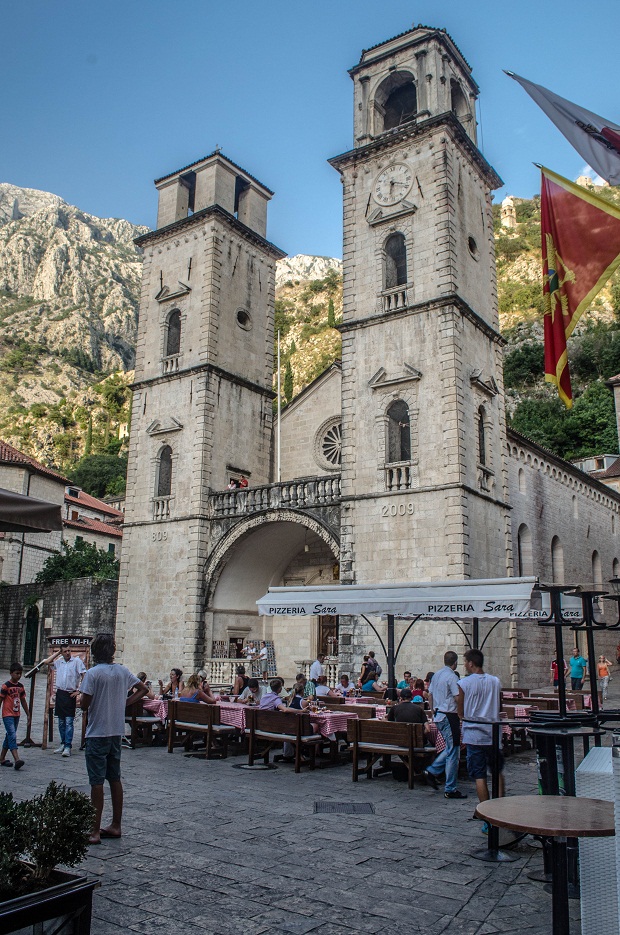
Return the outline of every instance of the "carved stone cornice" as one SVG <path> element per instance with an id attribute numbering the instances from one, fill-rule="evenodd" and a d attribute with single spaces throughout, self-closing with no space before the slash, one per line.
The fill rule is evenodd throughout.
<path id="1" fill-rule="evenodd" d="M 372 376 L 368 383 L 371 389 L 381 389 L 406 383 L 418 381 L 423 377 L 421 372 L 406 362 L 404 362 L 404 369 L 402 373 L 388 377 L 386 369 L 382 367 Z"/>
<path id="2" fill-rule="evenodd" d="M 493 376 L 490 376 L 486 381 L 483 377 L 483 371 L 479 369 L 471 371 L 470 378 L 471 385 L 476 387 L 491 398 L 495 397 L 499 392 L 499 388 Z"/>

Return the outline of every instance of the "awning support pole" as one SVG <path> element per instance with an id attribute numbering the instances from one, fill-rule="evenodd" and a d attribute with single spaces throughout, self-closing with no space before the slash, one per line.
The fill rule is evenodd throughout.
<path id="1" fill-rule="evenodd" d="M 394 618 L 394 614 L 387 614 L 387 630 L 388 644 L 387 655 L 388 677 L 388 688 L 386 694 L 387 698 L 391 700 L 396 700 L 397 696 L 395 674 L 395 657 L 394 646 L 395 648 Z"/>

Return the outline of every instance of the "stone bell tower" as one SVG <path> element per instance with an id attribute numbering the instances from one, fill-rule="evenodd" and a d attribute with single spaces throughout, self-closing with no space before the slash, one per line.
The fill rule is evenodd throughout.
<path id="1" fill-rule="evenodd" d="M 157 229 L 136 240 L 145 252 L 136 359 L 123 548 L 117 619 L 117 642 L 123 661 L 152 675 L 165 673 L 172 664 L 191 671 L 202 663 L 205 643 L 203 577 L 205 559 L 215 535 L 208 506 L 211 490 L 223 490 L 231 479 L 245 474 L 253 485 L 270 481 L 275 261 L 285 255 L 265 239 L 267 204 L 273 193 L 244 170 L 218 152 L 155 181 L 159 194 Z"/>
<path id="2" fill-rule="evenodd" d="M 502 183 L 476 146 L 475 102 L 478 91 L 467 62 L 445 31 L 420 26 L 363 52 L 359 64 L 349 71 L 354 84 L 354 149 L 329 160 L 342 176 L 344 205 L 344 305 L 342 330 L 342 509 L 341 574 L 344 582 L 401 581 L 504 576 L 511 571 L 505 443 L 506 439 L 490 193 Z"/>

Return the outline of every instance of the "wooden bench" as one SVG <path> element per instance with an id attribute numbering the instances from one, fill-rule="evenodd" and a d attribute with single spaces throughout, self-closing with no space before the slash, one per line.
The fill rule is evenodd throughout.
<path id="1" fill-rule="evenodd" d="M 156 717 L 145 714 L 142 701 L 135 703 L 126 710 L 125 721 L 130 727 L 130 734 L 128 740 L 130 747 L 134 749 L 139 746 L 151 746 L 153 743 L 153 728 L 161 723 Z"/>
<path id="2" fill-rule="evenodd" d="M 408 772 L 408 789 L 414 789 L 414 763 L 423 766 L 436 751 L 434 747 L 425 747 L 425 739 L 424 728 L 422 724 L 399 723 L 384 721 L 373 721 L 357 719 L 351 721 L 349 730 L 353 740 L 353 783 L 358 781 L 360 771 L 366 773 L 368 779 L 373 779 L 373 767 L 379 758 L 384 758 L 384 768 L 392 755 L 397 755 L 405 762 Z M 366 765 L 362 770 L 359 764 L 361 758 L 366 759 Z"/>
<path id="3" fill-rule="evenodd" d="M 376 718 L 376 707 L 370 705 L 348 704 L 349 705 L 344 705 L 338 709 L 339 712 L 356 714 L 359 719 L 369 719 Z"/>
<path id="4" fill-rule="evenodd" d="M 265 765 L 269 764 L 269 755 L 272 748 L 287 742 L 295 747 L 295 773 L 300 773 L 302 762 L 302 747 L 307 746 L 310 753 L 310 768 L 314 770 L 316 763 L 316 748 L 323 740 L 321 735 L 313 732 L 309 714 L 293 711 L 288 712 L 270 711 L 262 711 L 258 709 L 248 708 L 246 712 L 246 732 L 249 738 L 249 750 L 248 765 L 253 766 L 255 758 L 262 758 Z M 259 750 L 260 741 L 266 741 L 266 745 Z"/>
<path id="5" fill-rule="evenodd" d="M 237 729 L 229 725 L 222 724 L 220 718 L 221 713 L 218 706 L 193 702 L 171 701 L 168 707 L 168 752 L 172 754 L 175 743 L 175 735 L 184 736 L 183 745 L 189 747 L 193 733 L 205 735 L 206 759 L 210 758 L 212 754 L 216 752 L 223 758 L 227 758 L 229 738 L 236 735 Z M 215 748 L 215 739 L 220 740 L 220 747 Z"/>

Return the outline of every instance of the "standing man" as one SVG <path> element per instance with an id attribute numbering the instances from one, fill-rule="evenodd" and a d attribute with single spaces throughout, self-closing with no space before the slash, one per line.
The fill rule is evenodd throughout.
<path id="1" fill-rule="evenodd" d="M 457 653 L 448 650 L 444 655 L 444 666 L 433 675 L 429 688 L 429 705 L 434 714 L 434 721 L 445 743 L 444 749 L 424 772 L 427 783 L 435 789 L 438 789 L 437 776 L 445 770 L 445 783 L 444 796 L 448 799 L 464 799 L 468 797 L 457 788 L 458 770 L 460 755 L 460 722 L 457 710 L 457 700 L 459 696 L 459 683 L 455 672 L 458 660 Z"/>
<path id="2" fill-rule="evenodd" d="M 266 682 L 268 678 L 268 649 L 265 641 L 260 641 L 259 660 L 260 666 L 261 668 L 263 681 Z"/>
<path id="3" fill-rule="evenodd" d="M 323 666 L 322 664 L 325 658 L 325 654 L 319 653 L 316 659 L 312 664 L 310 670 L 310 680 L 316 684 L 318 680 L 324 673 Z"/>
<path id="4" fill-rule="evenodd" d="M 458 681 L 459 695 L 457 702 L 458 712 L 463 722 L 462 729 L 463 740 L 467 748 L 467 766 L 470 777 L 475 780 L 479 802 L 486 801 L 490 798 L 487 781 L 487 771 L 492 759 L 492 727 L 481 724 L 468 723 L 468 719 L 492 722 L 499 721 L 501 684 L 499 678 L 483 672 L 484 656 L 480 650 L 470 649 L 464 653 L 465 668 L 468 675 Z M 499 795 L 504 796 L 503 757 L 500 749 L 495 752 L 498 758 L 499 780 Z"/>
<path id="5" fill-rule="evenodd" d="M 90 648 L 95 665 L 86 672 L 82 681 L 82 691 L 79 703 L 82 709 L 88 712 L 88 721 L 86 731 L 86 763 L 91 791 L 91 801 L 95 809 L 93 830 L 89 838 L 89 844 L 101 844 L 101 838 L 119 838 L 121 834 L 121 824 L 123 801 L 123 790 L 120 771 L 121 741 L 125 728 L 125 709 L 136 703 L 148 693 L 148 687 L 143 683 L 124 666 L 113 662 L 116 647 L 113 634 L 101 633 L 94 638 Z M 109 781 L 112 804 L 112 822 L 108 827 L 100 828 L 104 801 L 104 781 Z M 135 687 L 135 691 L 129 696 L 130 690 Z"/>
<path id="6" fill-rule="evenodd" d="M 74 730 L 74 721 L 76 713 L 76 701 L 80 685 L 86 669 L 83 661 L 79 655 L 72 656 L 70 647 L 64 647 L 43 660 L 43 664 L 49 665 L 56 671 L 56 692 L 54 713 L 58 721 L 60 744 L 53 752 L 61 753 L 63 757 L 70 757 Z"/>
<path id="7" fill-rule="evenodd" d="M 583 682 L 587 674 L 588 660 L 581 656 L 578 647 L 574 647 L 572 655 L 569 659 L 570 674 L 571 680 L 571 687 L 573 691 L 580 691 L 583 687 Z"/>

